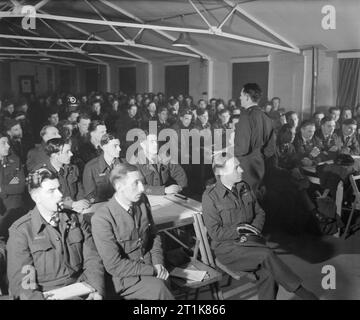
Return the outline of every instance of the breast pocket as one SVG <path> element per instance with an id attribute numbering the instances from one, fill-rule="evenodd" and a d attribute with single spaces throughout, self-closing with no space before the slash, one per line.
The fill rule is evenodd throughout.
<path id="1" fill-rule="evenodd" d="M 79 268 L 81 268 L 81 267 L 83 263 L 83 246 L 84 238 L 82 233 L 80 229 L 78 228 L 74 228 L 76 229 L 70 229 L 68 236 L 68 240 L 67 241 L 68 245 L 69 259 L 71 266 Z"/>
<path id="2" fill-rule="evenodd" d="M 238 208 L 234 205 L 236 204 L 228 204 L 230 205 L 226 205 L 218 206 L 219 213 L 224 226 L 233 224 L 236 220 L 237 212 Z"/>
<path id="3" fill-rule="evenodd" d="M 52 245 L 49 240 L 45 239 L 40 241 L 36 241 L 31 245 L 30 249 L 37 275 L 39 281 L 46 281 L 46 276 L 53 273 L 55 268 L 55 259 L 56 261 L 55 254 L 56 254 L 55 249 Z"/>

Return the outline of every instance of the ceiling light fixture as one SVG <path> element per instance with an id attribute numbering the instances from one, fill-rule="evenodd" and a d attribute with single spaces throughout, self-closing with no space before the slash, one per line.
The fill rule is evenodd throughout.
<path id="1" fill-rule="evenodd" d="M 190 36 L 190 34 L 186 32 L 185 33 L 181 32 L 178 38 L 172 44 L 172 46 L 181 47 L 185 47 L 192 46 L 197 44 Z"/>

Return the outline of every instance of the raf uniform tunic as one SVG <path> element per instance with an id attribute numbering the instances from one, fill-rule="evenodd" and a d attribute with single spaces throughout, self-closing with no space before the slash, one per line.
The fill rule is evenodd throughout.
<path id="1" fill-rule="evenodd" d="M 154 265 L 159 264 L 163 264 L 163 254 L 160 236 L 156 232 L 149 202 L 146 196 L 143 194 L 139 201 L 134 204 L 133 212 L 133 216 L 122 207 L 117 200 L 113 197 L 94 214 L 91 221 L 95 244 L 104 264 L 106 271 L 111 275 L 116 293 L 122 295 L 126 298 L 139 299 L 172 299 L 172 296 L 166 287 L 163 281 L 154 277 Z"/>
<path id="2" fill-rule="evenodd" d="M 262 111 L 260 107 L 256 105 L 249 108 L 241 113 L 239 120 L 235 127 L 235 133 L 234 148 L 235 156 L 239 159 L 241 167 L 244 171 L 243 178 L 250 186 L 255 193 L 260 186 L 265 173 L 265 161 L 275 155 L 275 137 L 272 120 Z"/>
<path id="3" fill-rule="evenodd" d="M 34 168 L 37 169 L 42 168 L 46 168 L 57 175 L 59 180 L 60 188 L 61 193 L 63 194 L 64 204 L 66 207 L 71 208 L 72 201 L 76 201 L 84 199 L 84 191 L 78 169 L 76 165 L 68 164 L 70 165 L 65 165 L 61 168 L 59 172 L 53 167 L 48 158 L 47 161 L 40 165 Z"/>
<path id="4" fill-rule="evenodd" d="M 16 299 L 43 299 L 42 292 L 65 286 L 80 281 L 85 281 L 104 296 L 104 268 L 95 247 L 89 226 L 85 220 L 74 211 L 60 212 L 59 231 L 48 223 L 40 214 L 36 207 L 27 214 L 15 222 L 10 229 L 10 234 L 7 246 L 8 254 L 8 275 L 11 295 Z M 28 271 L 23 271 L 24 266 L 32 266 L 36 272 L 36 278 L 31 280 L 35 280 L 34 287 L 23 285 L 24 275 L 31 277 L 32 273 Z"/>
<path id="5" fill-rule="evenodd" d="M 110 173 L 113 167 L 117 164 L 121 163 L 122 161 L 116 158 L 114 162 L 110 167 L 106 162 L 103 154 L 98 157 L 89 161 L 86 165 L 84 169 L 83 178 L 83 183 L 85 194 L 85 198 L 90 200 L 92 202 L 101 202 L 106 201 L 111 198 L 114 193 L 114 190 L 109 180 Z"/>
<path id="6" fill-rule="evenodd" d="M 7 238 L 8 233 L 8 229 L 14 221 L 15 221 L 27 212 L 22 208 L 24 204 L 23 200 L 25 189 L 25 178 L 22 166 L 19 158 L 13 154 L 4 158 L 2 165 L 0 162 L 0 238 Z"/>
<path id="7" fill-rule="evenodd" d="M 151 195 L 165 195 L 165 187 L 170 185 L 173 179 L 173 181 L 184 189 L 188 186 L 188 180 L 185 172 L 183 168 L 178 164 L 174 164 L 169 161 L 165 161 L 161 162 L 160 156 L 159 158 L 160 162 L 157 164 L 149 164 L 151 163 L 141 164 L 137 163 L 134 156 L 129 162 L 135 164 L 144 178 L 145 193 Z"/>
<path id="8" fill-rule="evenodd" d="M 265 221 L 265 213 L 258 203 L 254 194 L 245 182 L 236 183 L 234 192 L 228 189 L 218 180 L 214 185 L 208 187 L 203 194 L 202 203 L 204 221 L 211 240 L 211 245 L 218 260 L 234 272 L 245 271 L 255 272 L 258 279 L 259 299 L 273 299 L 276 297 L 277 287 L 276 283 L 280 283 L 284 288 L 291 292 L 295 291 L 300 285 L 300 279 L 265 245 L 250 241 L 243 243 L 239 241 L 239 235 L 236 229 L 239 224 L 244 223 L 250 224 L 255 227 L 261 232 Z"/>

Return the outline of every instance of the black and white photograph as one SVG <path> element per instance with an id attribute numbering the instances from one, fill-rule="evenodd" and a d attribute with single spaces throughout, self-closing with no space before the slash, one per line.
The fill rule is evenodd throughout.
<path id="1" fill-rule="evenodd" d="M 360 0 L 0 0 L 0 305 L 16 300 L 114 300 L 131 319 L 147 316 L 153 318 L 213 316 L 220 319 L 241 313 L 241 306 L 230 302 L 241 300 L 360 300 Z"/>

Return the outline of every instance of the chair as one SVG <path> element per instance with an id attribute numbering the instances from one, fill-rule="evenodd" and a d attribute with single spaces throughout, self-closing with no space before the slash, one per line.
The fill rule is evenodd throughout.
<path id="1" fill-rule="evenodd" d="M 185 299 L 188 300 L 189 291 L 195 288 L 194 300 L 197 300 L 201 288 L 209 286 L 212 295 L 215 300 L 223 300 L 223 295 L 219 283 L 222 279 L 222 274 L 212 267 L 198 260 L 197 258 L 199 251 L 199 244 L 200 240 L 197 240 L 195 246 L 194 253 L 189 262 L 181 266 L 182 268 L 187 269 L 187 268 L 199 270 L 207 272 L 207 277 L 201 281 L 187 281 L 176 277 L 172 278 L 172 282 L 183 291 L 185 292 Z"/>
<path id="2" fill-rule="evenodd" d="M 228 281 L 227 286 L 230 286 L 232 279 L 237 280 L 245 279 L 251 282 L 256 282 L 257 278 L 254 272 L 244 272 L 242 271 L 234 272 L 227 267 L 223 264 L 216 258 L 214 259 L 210 246 L 208 239 L 207 231 L 204 223 L 202 213 L 196 213 L 194 218 L 196 219 L 195 221 L 199 228 L 200 228 L 203 239 L 202 239 L 204 244 L 210 266 L 220 269 L 221 271 L 229 276 L 229 280 Z M 224 299 L 230 296 L 234 295 L 234 293 L 230 295 L 226 292 L 222 293 Z"/>
<path id="3" fill-rule="evenodd" d="M 355 175 L 350 175 L 349 179 L 354 193 L 355 198 L 351 206 L 351 211 L 347 221 L 345 229 L 342 235 L 342 239 L 344 239 L 345 240 L 349 232 L 349 231 L 355 210 L 359 210 L 360 208 L 360 192 L 358 186 L 356 182 L 360 179 L 360 175 L 354 176 Z"/>

